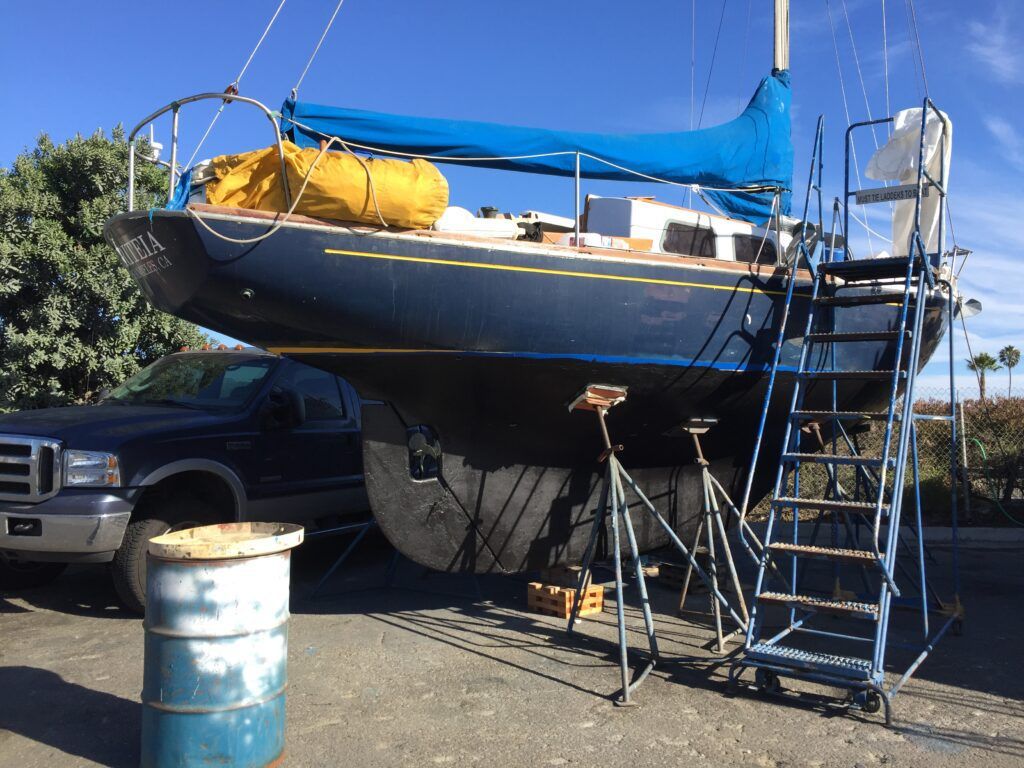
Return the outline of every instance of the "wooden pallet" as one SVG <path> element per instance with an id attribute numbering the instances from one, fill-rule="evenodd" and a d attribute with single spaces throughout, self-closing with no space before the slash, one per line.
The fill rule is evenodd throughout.
<path id="1" fill-rule="evenodd" d="M 575 589 L 578 584 L 582 570 L 582 566 L 555 566 L 545 569 L 540 572 L 540 579 L 541 583 L 547 586 L 553 586 L 570 588 Z M 592 579 L 592 573 L 588 573 L 585 587 L 590 587 Z"/>
<path id="2" fill-rule="evenodd" d="M 687 564 L 660 562 L 657 567 L 657 577 L 660 584 L 671 588 L 682 588 L 688 568 Z M 694 556 L 701 567 L 707 570 L 708 564 L 707 549 L 699 546 Z M 691 590 L 699 591 L 705 588 L 699 577 L 694 573 L 691 578 Z"/>
<path id="3" fill-rule="evenodd" d="M 535 612 L 553 616 L 564 619 L 569 619 L 575 594 L 575 588 L 561 587 L 546 585 L 539 582 L 528 583 L 527 602 L 528 609 Z M 604 597 L 604 587 L 597 585 L 590 585 L 584 592 L 581 600 L 580 617 L 601 613 L 603 609 Z"/>

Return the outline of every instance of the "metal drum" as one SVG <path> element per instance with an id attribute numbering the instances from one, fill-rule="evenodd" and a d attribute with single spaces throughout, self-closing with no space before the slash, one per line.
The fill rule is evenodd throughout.
<path id="1" fill-rule="evenodd" d="M 208 526 L 171 533 L 150 540 L 148 557 L 141 765 L 147 767 L 228 765 L 241 768 L 274 765 L 282 759 L 285 739 L 285 701 L 290 569 L 290 550 L 303 540 L 302 526 L 268 523 L 239 523 Z"/>

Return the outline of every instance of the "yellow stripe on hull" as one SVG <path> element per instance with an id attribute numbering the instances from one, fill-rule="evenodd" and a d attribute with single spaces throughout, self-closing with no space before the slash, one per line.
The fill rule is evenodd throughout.
<path id="1" fill-rule="evenodd" d="M 326 248 L 324 253 L 385 260 L 503 271 L 581 278 L 597 279 L 635 283 L 709 289 L 722 291 L 784 296 L 786 292 L 734 286 L 727 286 L 674 280 L 560 270 L 509 265 L 396 255 Z M 797 294 L 796 295 L 809 296 L 809 294 Z"/>

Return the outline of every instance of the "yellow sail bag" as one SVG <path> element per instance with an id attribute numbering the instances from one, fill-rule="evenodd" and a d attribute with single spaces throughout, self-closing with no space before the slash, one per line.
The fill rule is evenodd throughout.
<path id="1" fill-rule="evenodd" d="M 301 149 L 290 142 L 283 143 L 290 192 L 294 200 L 312 166 L 312 172 L 295 209 L 297 214 L 348 221 L 404 228 L 420 229 L 430 227 L 448 206 L 449 190 L 446 179 L 434 165 L 424 160 L 364 159 L 345 152 L 327 151 L 317 160 L 320 150 L 312 148 Z M 280 162 L 275 145 L 264 149 L 240 154 L 219 156 L 210 163 L 215 178 L 206 187 L 207 200 L 210 204 L 285 213 L 287 208 L 280 182 Z"/>

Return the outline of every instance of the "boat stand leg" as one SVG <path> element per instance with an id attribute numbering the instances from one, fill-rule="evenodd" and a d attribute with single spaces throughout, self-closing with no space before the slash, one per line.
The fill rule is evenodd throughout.
<path id="1" fill-rule="evenodd" d="M 685 604 L 687 599 L 693 572 L 693 564 L 688 562 L 684 581 L 679 600 L 678 613 L 681 614 L 686 611 Z M 692 553 L 696 556 L 705 523 L 705 517 L 702 515 L 698 523 L 693 542 Z"/>
<path id="2" fill-rule="evenodd" d="M 366 522 L 349 526 L 343 526 L 336 530 L 339 534 L 351 531 L 358 531 L 341 554 L 324 574 L 313 589 L 310 595 L 310 599 L 316 599 L 321 589 L 344 563 L 362 540 L 370 529 L 376 525 L 376 521 L 372 519 Z"/>
<path id="3" fill-rule="evenodd" d="M 579 620 L 578 616 L 584 591 L 590 579 L 594 554 L 598 537 L 603 526 L 608 503 L 608 495 L 611 482 L 611 469 L 610 464 L 606 471 L 590 536 L 585 552 L 572 606 L 567 626 L 567 632 L 571 634 L 576 624 Z"/>
<path id="4" fill-rule="evenodd" d="M 719 592 L 717 570 L 717 564 L 716 549 L 714 540 L 715 530 L 711 522 L 710 503 L 707 492 L 707 485 L 704 489 L 706 522 L 706 530 L 708 554 L 708 571 L 714 591 Z M 724 642 L 722 626 L 721 608 L 713 593 L 709 596 L 714 620 L 716 637 L 716 652 L 720 654 L 724 652 Z"/>
<path id="5" fill-rule="evenodd" d="M 640 597 L 643 617 L 651 655 L 650 662 L 632 686 L 634 689 L 653 667 L 659 656 L 656 633 L 641 559 L 624 491 L 617 472 L 615 472 L 615 477 L 617 489 L 621 502 L 622 516 L 633 561 L 635 576 Z"/>
<path id="6" fill-rule="evenodd" d="M 611 518 L 613 558 L 615 581 L 617 623 L 618 637 L 619 661 L 622 688 L 620 694 L 613 702 L 619 706 L 631 706 L 630 695 L 627 636 L 626 635 L 626 620 L 624 607 L 624 589 L 620 545 L 618 493 L 611 491 Z M 610 456 L 609 460 L 615 458 Z M 610 473 L 615 471 L 610 469 Z"/>
<path id="7" fill-rule="evenodd" d="M 711 582 L 707 574 L 696 560 L 693 555 L 678 536 L 673 528 L 657 509 L 627 472 L 620 467 L 620 471 L 626 483 L 635 493 L 649 513 L 664 531 L 673 545 L 693 567 L 699 579 L 712 591 L 722 607 L 726 610 L 735 622 L 745 631 L 747 624 L 732 607 L 728 600 Z"/>
<path id="8" fill-rule="evenodd" d="M 691 433 L 697 458 L 697 463 L 701 468 L 701 477 L 703 500 L 701 514 L 694 540 L 692 552 L 683 551 L 689 561 L 681 595 L 679 611 L 683 612 L 693 571 L 697 569 L 699 575 L 709 590 L 710 610 L 714 621 L 717 653 L 725 653 L 725 643 L 735 637 L 740 631 L 745 633 L 749 617 L 722 517 L 722 509 L 717 497 L 715 483 L 703 454 L 699 436 L 705 433 L 714 422 L 707 420 L 695 420 L 683 426 L 683 431 Z M 728 569 L 732 588 L 742 617 L 742 621 L 721 594 L 718 582 L 719 553 L 716 537 L 722 550 L 722 557 Z M 708 557 L 707 574 L 701 572 L 695 558 L 702 534 L 706 536 Z M 740 630 L 724 634 L 722 624 L 722 609 L 723 605 L 736 620 Z M 725 502 L 731 506 L 731 501 L 723 491 Z"/>
<path id="9" fill-rule="evenodd" d="M 729 572 L 732 585 L 741 613 L 745 621 L 749 623 L 749 615 L 743 594 L 742 588 L 735 565 L 721 513 L 713 488 L 710 482 L 710 471 L 705 467 L 704 474 L 713 508 L 713 514 L 723 549 L 725 561 Z"/>

